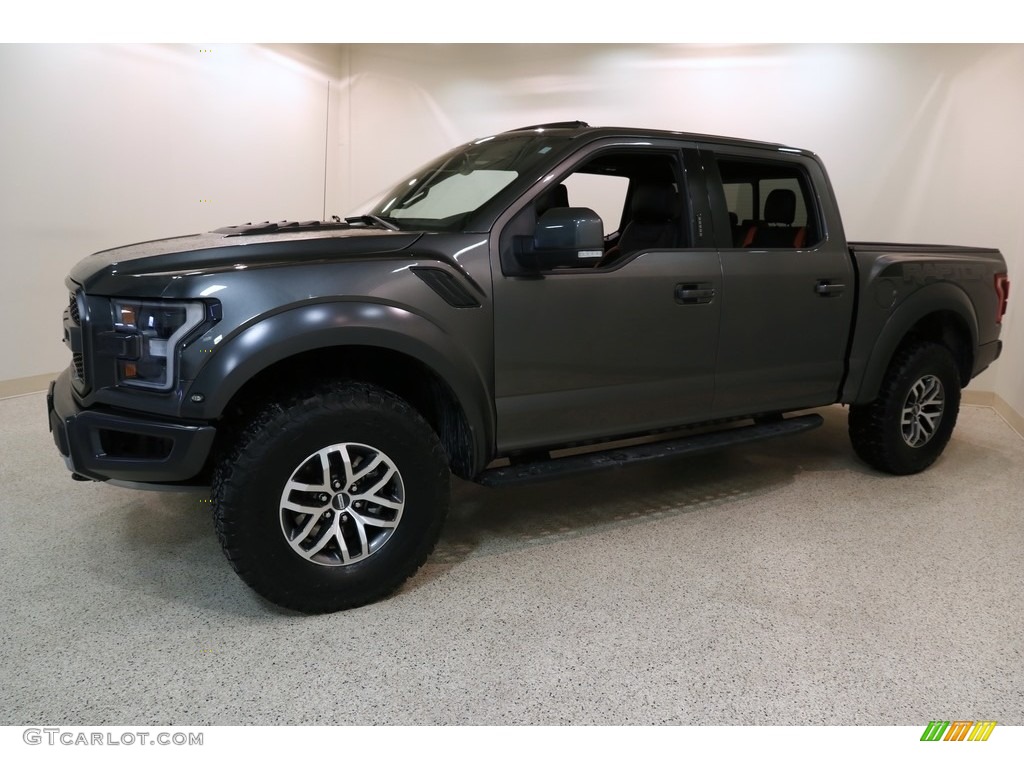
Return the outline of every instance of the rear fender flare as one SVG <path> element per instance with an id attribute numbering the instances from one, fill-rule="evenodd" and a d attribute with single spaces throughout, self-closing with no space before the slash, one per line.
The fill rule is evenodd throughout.
<path id="1" fill-rule="evenodd" d="M 884 376 L 895 352 L 914 327 L 929 315 L 939 312 L 951 312 L 959 316 L 969 331 L 972 355 L 976 352 L 978 343 L 978 325 L 976 313 L 968 294 L 956 284 L 943 282 L 929 285 L 916 291 L 901 303 L 884 324 L 870 352 L 859 383 L 851 378 L 844 387 L 842 402 L 863 403 L 872 401 L 878 394 Z"/>

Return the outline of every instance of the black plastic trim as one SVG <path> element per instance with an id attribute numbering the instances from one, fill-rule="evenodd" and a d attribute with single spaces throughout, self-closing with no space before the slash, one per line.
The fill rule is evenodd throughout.
<path id="1" fill-rule="evenodd" d="M 81 409 L 72 395 L 69 371 L 65 371 L 52 384 L 47 398 L 48 420 L 54 441 L 72 472 L 96 480 L 116 480 L 165 483 L 190 480 L 201 472 L 211 449 L 216 429 L 210 425 L 167 422 L 107 411 Z M 105 453 L 102 435 L 103 431 L 124 433 L 140 437 L 167 441 L 170 446 L 166 456 L 110 456 Z M 150 442 L 143 439 L 139 441 L 144 445 Z"/>
<path id="2" fill-rule="evenodd" d="M 414 267 L 410 270 L 422 280 L 443 299 L 450 305 L 456 308 L 476 308 L 481 306 L 480 302 L 471 294 L 466 286 L 457 278 L 447 271 L 436 267 Z"/>
<path id="3" fill-rule="evenodd" d="M 476 482 L 486 486 L 515 485 L 558 478 L 582 472 L 614 467 L 620 467 L 651 460 L 710 452 L 735 445 L 798 433 L 823 425 L 823 417 L 818 414 L 808 414 L 786 419 L 662 441 L 571 456 L 518 464 L 486 470 L 475 478 Z"/>

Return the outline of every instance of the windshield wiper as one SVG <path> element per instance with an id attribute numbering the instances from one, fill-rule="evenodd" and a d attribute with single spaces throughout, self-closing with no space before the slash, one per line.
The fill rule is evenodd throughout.
<path id="1" fill-rule="evenodd" d="M 360 223 L 370 226 L 375 226 L 394 231 L 400 231 L 400 229 L 394 222 L 379 216 L 371 214 L 364 214 L 359 216 L 347 217 L 343 220 L 348 224 Z M 336 216 L 333 218 L 340 220 Z"/>

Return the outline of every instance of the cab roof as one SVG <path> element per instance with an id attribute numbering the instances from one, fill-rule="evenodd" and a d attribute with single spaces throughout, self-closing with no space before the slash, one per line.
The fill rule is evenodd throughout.
<path id="1" fill-rule="evenodd" d="M 784 144 L 716 135 L 654 129 L 628 127 L 592 126 L 582 121 L 567 121 L 546 123 L 521 127 L 503 132 L 499 135 L 519 133 L 542 133 L 573 138 L 595 138 L 616 137 L 641 138 L 681 139 L 698 142 L 722 144 L 774 151 L 781 149 L 811 156 L 812 152 Z"/>

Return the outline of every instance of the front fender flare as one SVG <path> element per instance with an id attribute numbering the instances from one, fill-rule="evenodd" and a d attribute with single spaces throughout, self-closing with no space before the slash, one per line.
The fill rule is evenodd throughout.
<path id="1" fill-rule="evenodd" d="M 494 418 L 485 378 L 469 354 L 445 331 L 426 317 L 393 305 L 353 300 L 307 304 L 262 318 L 222 342 L 191 383 L 184 395 L 183 416 L 209 420 L 219 418 L 231 400 L 246 383 L 271 365 L 303 352 L 349 346 L 382 348 L 409 356 L 435 372 L 449 387 L 462 408 L 471 434 L 474 461 L 480 461 L 489 456 L 494 437 Z M 200 403 L 192 403 L 191 396 L 200 394 L 204 397 Z"/>

